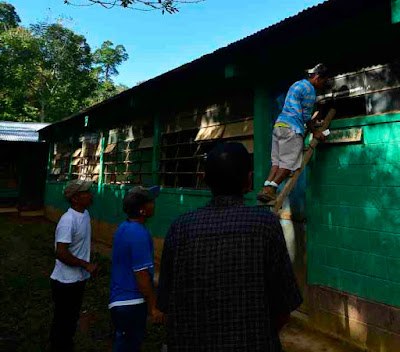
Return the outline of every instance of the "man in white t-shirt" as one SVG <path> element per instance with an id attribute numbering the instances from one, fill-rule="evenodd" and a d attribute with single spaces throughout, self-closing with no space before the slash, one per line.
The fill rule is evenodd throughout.
<path id="1" fill-rule="evenodd" d="M 85 283 L 87 279 L 97 273 L 98 265 L 90 263 L 91 228 L 89 212 L 86 210 L 92 203 L 93 196 L 90 190 L 92 182 L 80 180 L 75 180 L 68 183 L 64 192 L 66 197 L 71 205 L 67 212 L 62 216 L 56 228 L 55 239 L 56 260 L 55 267 L 51 275 L 51 281 L 52 295 L 54 303 L 54 316 L 50 335 L 51 351 L 56 352 L 68 352 L 73 350 L 73 339 L 81 307 Z"/>

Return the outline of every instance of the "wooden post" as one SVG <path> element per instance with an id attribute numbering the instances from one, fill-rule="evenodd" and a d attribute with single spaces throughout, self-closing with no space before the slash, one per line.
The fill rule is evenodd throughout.
<path id="1" fill-rule="evenodd" d="M 294 187 L 299 177 L 310 160 L 313 154 L 315 148 L 318 146 L 319 142 L 316 138 L 313 138 L 309 145 L 304 154 L 303 162 L 301 168 L 295 171 L 293 175 L 286 183 L 282 191 L 279 193 L 275 203 L 272 208 L 273 213 L 278 213 L 283 204 L 283 203 L 286 198 L 290 193 Z M 328 129 L 332 120 L 336 113 L 336 109 L 330 109 L 327 116 L 324 120 L 323 125 L 320 131 L 324 131 Z"/>

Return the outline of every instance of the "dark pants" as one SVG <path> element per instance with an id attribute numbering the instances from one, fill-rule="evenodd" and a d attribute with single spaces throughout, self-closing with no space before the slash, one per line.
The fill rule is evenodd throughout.
<path id="1" fill-rule="evenodd" d="M 141 303 L 143 304 L 114 307 L 111 310 L 111 315 L 115 330 L 115 335 L 113 345 L 113 352 L 139 352 L 142 343 L 144 339 L 147 319 L 147 303 Z"/>
<path id="2" fill-rule="evenodd" d="M 67 284 L 55 280 L 51 280 L 52 297 L 54 302 L 54 316 L 50 333 L 51 351 L 54 352 L 68 352 L 73 351 L 73 337 L 75 333 L 77 322 L 78 321 L 84 292 L 85 281 Z"/>

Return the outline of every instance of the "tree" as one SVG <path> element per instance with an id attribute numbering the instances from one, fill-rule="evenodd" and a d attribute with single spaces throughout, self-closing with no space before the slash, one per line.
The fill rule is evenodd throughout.
<path id="1" fill-rule="evenodd" d="M 100 80 L 103 80 L 104 83 L 109 83 L 113 81 L 109 78 L 113 75 L 119 75 L 117 68 L 120 64 L 128 59 L 128 55 L 123 45 L 117 45 L 114 49 L 112 41 L 105 41 L 100 48 L 95 51 L 94 56 L 94 63 L 98 65 L 98 72 Z"/>
<path id="2" fill-rule="evenodd" d="M 21 21 L 16 11 L 14 6 L 8 3 L 2 2 L 0 2 L 0 32 L 5 31 L 9 29 L 18 27 L 18 26 Z"/>
<path id="3" fill-rule="evenodd" d="M 12 5 L 0 1 L 0 120 L 29 121 L 56 121 L 80 110 L 117 94 L 128 88 L 121 85 L 115 86 L 111 77 L 118 75 L 117 67 L 128 58 L 125 48 L 121 45 L 114 46 L 112 42 L 106 41 L 93 55 L 85 37 L 77 34 L 58 23 L 54 24 L 39 23 L 28 28 L 17 27 L 20 20 Z"/>
<path id="4" fill-rule="evenodd" d="M 97 4 L 109 9 L 118 6 L 138 10 L 145 11 L 160 10 L 163 14 L 165 13 L 173 14 L 179 12 L 179 5 L 181 4 L 200 3 L 206 0 L 157 0 L 153 1 L 139 0 L 81 0 L 81 2 L 78 0 L 63 0 L 65 4 L 81 6 L 86 4 L 88 6 Z"/>
<path id="5" fill-rule="evenodd" d="M 97 89 L 87 101 L 87 105 L 93 105 L 120 93 L 129 88 L 123 85 L 119 85 L 115 86 L 111 77 L 119 74 L 117 67 L 129 58 L 123 45 L 112 46 L 115 45 L 110 41 L 105 41 L 100 48 L 96 50 L 93 56 L 94 62 L 97 66 L 93 67 L 92 74 L 97 81 Z"/>
<path id="6" fill-rule="evenodd" d="M 41 49 L 44 59 L 38 70 L 36 82 L 36 92 L 40 110 L 41 121 L 56 120 L 78 111 L 84 107 L 84 101 L 90 96 L 96 88 L 96 83 L 91 72 L 92 64 L 92 59 L 91 50 L 84 37 L 75 33 L 59 24 L 39 24 L 31 27 L 32 32 L 41 41 Z"/>
<path id="7" fill-rule="evenodd" d="M 121 84 L 115 85 L 111 83 L 107 83 L 109 84 L 99 84 L 98 88 L 93 92 L 92 96 L 88 98 L 85 102 L 86 107 L 87 106 L 92 106 L 121 93 L 124 91 L 129 89 L 129 87 L 125 85 Z"/>
<path id="8" fill-rule="evenodd" d="M 38 69 L 43 61 L 40 44 L 40 41 L 36 38 L 27 30 L 19 27 L 10 29 L 0 34 L 0 119 L 6 120 L 27 121 L 34 121 L 38 119 L 39 111 L 35 106 L 36 98 L 36 93 L 35 89 Z"/>

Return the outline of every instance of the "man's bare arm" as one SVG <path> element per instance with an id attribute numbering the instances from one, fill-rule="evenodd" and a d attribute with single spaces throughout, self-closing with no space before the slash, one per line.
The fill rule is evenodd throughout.
<path id="1" fill-rule="evenodd" d="M 152 280 L 148 270 L 142 270 L 134 273 L 137 284 L 139 290 L 144 296 L 148 305 L 149 312 L 152 318 L 153 322 L 160 323 L 164 321 L 164 314 L 156 308 L 156 296 L 153 291 Z"/>
<path id="2" fill-rule="evenodd" d="M 66 265 L 74 267 L 81 267 L 87 271 L 88 273 L 92 275 L 94 273 L 98 270 L 98 265 L 87 262 L 74 256 L 69 250 L 69 244 L 67 243 L 57 242 L 56 251 L 56 258 Z"/>

